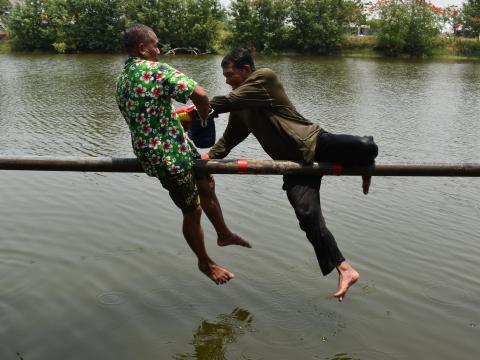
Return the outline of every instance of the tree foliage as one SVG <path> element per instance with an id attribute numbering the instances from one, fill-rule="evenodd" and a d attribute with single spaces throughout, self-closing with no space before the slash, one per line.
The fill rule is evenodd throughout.
<path id="1" fill-rule="evenodd" d="M 480 40 L 480 0 L 467 0 L 463 5 L 462 11 L 463 13 L 463 20 L 464 30 L 466 34 L 473 37 L 478 37 Z"/>
<path id="2" fill-rule="evenodd" d="M 2 17 L 9 12 L 12 6 L 10 1 L 8 0 L 0 0 L 0 17 Z"/>
<path id="3" fill-rule="evenodd" d="M 53 1 L 41 0 L 32 0 L 25 4 L 17 3 L 14 7 L 8 19 L 8 30 L 12 37 L 13 46 L 21 50 L 36 50 L 49 48 L 55 39 L 55 30 L 51 21 L 49 21 L 48 14 Z"/>
<path id="4" fill-rule="evenodd" d="M 361 14 L 359 4 L 354 0 L 233 0 L 230 5 L 231 31 L 231 45 L 245 46 L 259 50 L 284 50 L 289 48 L 304 51 L 325 53 L 335 51 L 343 41 L 348 29 L 349 22 L 358 18 Z"/>
<path id="5" fill-rule="evenodd" d="M 16 5 L 9 19 L 8 25 L 11 33 L 14 47 L 20 50 L 48 50 L 53 48 L 60 52 L 67 51 L 119 51 L 122 47 L 122 33 L 127 27 L 136 23 L 143 23 L 153 28 L 157 33 L 160 43 L 175 47 L 186 46 L 194 46 L 204 50 L 211 50 L 218 29 L 224 17 L 224 11 L 218 0 L 31 0 Z"/>
<path id="6" fill-rule="evenodd" d="M 203 51 L 215 51 L 221 48 L 243 46 L 262 51 L 277 51 L 294 50 L 302 52 L 331 53 L 345 47 L 346 34 L 351 33 L 352 25 L 367 24 L 361 0 L 231 0 L 227 11 L 222 7 L 219 0 L 18 0 L 12 8 L 10 0 L 0 0 L 0 15 L 6 22 L 13 48 L 19 50 L 54 50 L 58 52 L 109 52 L 122 50 L 123 30 L 136 23 L 142 23 L 151 27 L 157 33 L 162 50 L 178 47 L 196 47 Z M 480 0 L 466 0 L 461 13 L 454 6 L 444 11 L 424 0 L 379 0 L 374 7 L 379 10 L 380 18 L 368 22 L 371 26 L 375 25 L 378 38 L 378 48 L 391 57 L 406 54 L 413 56 L 422 56 L 429 53 L 435 44 L 434 38 L 439 32 L 441 24 L 450 24 L 455 29 L 461 29 L 460 21 L 465 34 L 475 37 L 480 35 Z"/>
<path id="7" fill-rule="evenodd" d="M 297 49 L 306 51 L 324 53 L 330 53 L 336 51 L 342 44 L 348 31 L 350 22 L 355 20 L 360 13 L 358 3 L 348 0 L 292 0 L 291 21 L 293 28 L 292 34 Z"/>
<path id="8" fill-rule="evenodd" d="M 289 15 L 290 6 L 289 1 L 281 0 L 233 0 L 230 5 L 230 9 L 229 13 L 231 20 L 230 24 L 231 30 L 231 35 L 229 39 L 230 46 L 242 46 L 256 49 L 262 51 L 279 50 L 286 47 L 288 39 L 288 29 L 286 22 Z"/>
<path id="9" fill-rule="evenodd" d="M 181 47 L 194 46 L 204 50 L 214 50 L 213 48 L 219 28 L 224 20 L 225 12 L 218 0 L 138 0 L 134 1 L 130 0 L 127 4 L 126 14 L 128 14 L 127 21 L 128 26 L 133 25 L 135 23 L 141 23 L 151 27 L 156 31 L 160 44 L 176 47 Z"/>
<path id="10" fill-rule="evenodd" d="M 387 56 L 397 56 L 403 53 L 416 57 L 422 56 L 430 53 L 434 45 L 434 37 L 440 32 L 440 20 L 433 8 L 428 3 L 423 0 L 390 0 L 381 5 L 380 12 L 380 25 L 378 37 L 378 46 Z"/>

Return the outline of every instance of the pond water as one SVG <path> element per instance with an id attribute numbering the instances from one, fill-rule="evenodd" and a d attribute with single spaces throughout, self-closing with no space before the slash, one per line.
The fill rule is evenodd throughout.
<path id="1" fill-rule="evenodd" d="M 384 360 L 397 359 L 477 359 L 480 355 L 480 238 L 480 180 L 476 178 L 440 178 L 374 177 L 369 196 L 363 196 L 359 177 L 325 177 L 321 192 L 324 215 L 345 256 L 362 275 L 341 304 L 330 297 L 336 288 L 336 274 L 322 278 L 311 247 L 301 230 L 283 192 L 281 176 L 247 176 L 217 175 L 217 192 L 230 228 L 253 243 L 253 249 L 216 247 L 214 228 L 203 219 L 207 246 L 211 257 L 237 275 L 228 285 L 216 286 L 196 269 L 195 259 L 181 235 L 181 216 L 157 180 L 138 174 L 0 171 L 0 359 L 11 359 L 301 359 Z M 378 163 L 480 162 L 480 63 L 288 56 L 258 56 L 256 64 L 276 70 L 298 111 L 330 132 L 373 135 L 380 148 Z M 132 157 L 128 129 L 117 109 L 113 95 L 113 81 L 125 58 L 117 55 L 0 55 L 0 155 Z M 230 91 L 221 74 L 219 56 L 167 57 L 163 60 L 191 75 L 213 96 Z M 263 159 L 269 158 L 251 136 L 231 152 L 230 158 Z M 216 123 L 219 135 L 224 128 L 228 117 L 222 114 Z"/>

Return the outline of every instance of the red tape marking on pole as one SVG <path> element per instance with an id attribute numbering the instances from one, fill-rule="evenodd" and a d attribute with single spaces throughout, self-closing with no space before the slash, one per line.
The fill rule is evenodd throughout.
<path id="1" fill-rule="evenodd" d="M 237 160 L 237 166 L 239 175 L 240 174 L 246 174 L 248 169 L 248 161 L 246 160 Z"/>
<path id="2" fill-rule="evenodd" d="M 337 163 L 333 163 L 332 165 L 332 169 L 333 175 L 340 176 L 343 168 L 341 164 Z"/>

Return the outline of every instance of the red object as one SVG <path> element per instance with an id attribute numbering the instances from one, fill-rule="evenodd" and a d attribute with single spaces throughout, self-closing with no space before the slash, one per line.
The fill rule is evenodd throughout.
<path id="1" fill-rule="evenodd" d="M 175 110 L 173 114 L 177 116 L 185 130 L 188 130 L 190 127 L 195 118 L 195 113 L 196 109 L 195 105 L 188 105 L 190 106 L 185 106 Z"/>
<path id="2" fill-rule="evenodd" d="M 243 174 L 247 173 L 248 167 L 248 161 L 246 160 L 237 160 L 237 164 L 238 172 L 239 174 Z"/>
<path id="3" fill-rule="evenodd" d="M 210 159 L 208 154 L 206 153 L 204 154 L 202 154 L 201 157 L 202 160 L 209 160 Z"/>
<path id="4" fill-rule="evenodd" d="M 343 168 L 341 164 L 339 163 L 333 163 L 332 165 L 332 169 L 333 175 L 340 176 L 342 172 L 342 168 Z"/>
<path id="5" fill-rule="evenodd" d="M 184 106 L 175 110 L 173 113 L 176 114 L 183 112 L 190 113 L 194 111 L 195 109 L 195 105 L 186 105 L 188 106 Z"/>

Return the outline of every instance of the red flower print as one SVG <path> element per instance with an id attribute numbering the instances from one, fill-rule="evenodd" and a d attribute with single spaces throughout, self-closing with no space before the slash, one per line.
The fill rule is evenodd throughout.
<path id="1" fill-rule="evenodd" d="M 155 77 L 156 80 L 159 81 L 162 79 L 163 79 L 164 75 L 163 73 L 157 73 Z"/>
<path id="2" fill-rule="evenodd" d="M 142 133 L 145 135 L 147 135 L 152 131 L 152 127 L 149 125 L 145 125 L 142 129 Z"/>
<path id="3" fill-rule="evenodd" d="M 145 95 L 145 89 L 140 85 L 138 85 L 135 90 L 135 96 L 138 97 L 144 97 Z"/>
<path id="4" fill-rule="evenodd" d="M 152 106 L 147 109 L 147 113 L 150 115 L 153 115 L 157 113 L 157 108 L 154 106 Z"/>
<path id="5" fill-rule="evenodd" d="M 169 118 L 162 118 L 160 122 L 161 124 L 161 126 L 165 126 L 167 125 L 169 120 L 167 119 Z"/>
<path id="6" fill-rule="evenodd" d="M 173 175 L 174 174 L 178 173 L 178 168 L 174 165 L 172 165 L 171 169 L 170 167 L 170 171 Z"/>
<path id="7" fill-rule="evenodd" d="M 178 129 L 174 126 L 170 128 L 169 131 L 170 136 L 175 137 L 176 137 L 176 136 L 178 133 Z"/>
<path id="8" fill-rule="evenodd" d="M 137 139 L 135 142 L 135 147 L 138 148 L 144 148 L 145 144 L 145 141 L 142 139 Z"/>
<path id="9" fill-rule="evenodd" d="M 155 154 L 150 157 L 150 163 L 153 165 L 158 165 L 160 162 L 160 157 L 157 155 Z"/>
<path id="10" fill-rule="evenodd" d="M 147 72 L 143 71 L 141 74 L 141 76 L 142 80 L 146 83 L 151 82 L 149 81 L 153 80 L 153 77 L 151 72 Z"/>
<path id="11" fill-rule="evenodd" d="M 151 93 L 153 97 L 157 97 L 161 95 L 161 89 L 160 87 L 156 87 L 152 89 Z"/>
<path id="12" fill-rule="evenodd" d="M 182 154 L 186 154 L 188 149 L 185 143 L 182 143 L 180 146 L 180 151 Z"/>
<path id="13" fill-rule="evenodd" d="M 127 104 L 127 108 L 130 110 L 133 108 L 134 104 L 135 103 L 131 100 L 128 100 L 126 106 Z"/>
<path id="14" fill-rule="evenodd" d="M 164 142 L 163 145 L 163 150 L 166 152 L 168 152 L 172 150 L 172 146 L 170 142 Z"/>
<path id="15" fill-rule="evenodd" d="M 187 89 L 187 84 L 184 82 L 182 81 L 178 83 L 177 87 L 178 91 L 185 91 L 183 90 Z"/>
<path id="16" fill-rule="evenodd" d="M 145 117 L 143 113 L 138 113 L 136 116 L 136 121 L 139 123 L 141 123 L 145 121 Z"/>
<path id="17" fill-rule="evenodd" d="M 156 137 L 154 138 L 152 138 L 149 143 L 149 147 L 155 149 L 160 144 L 160 140 Z"/>

